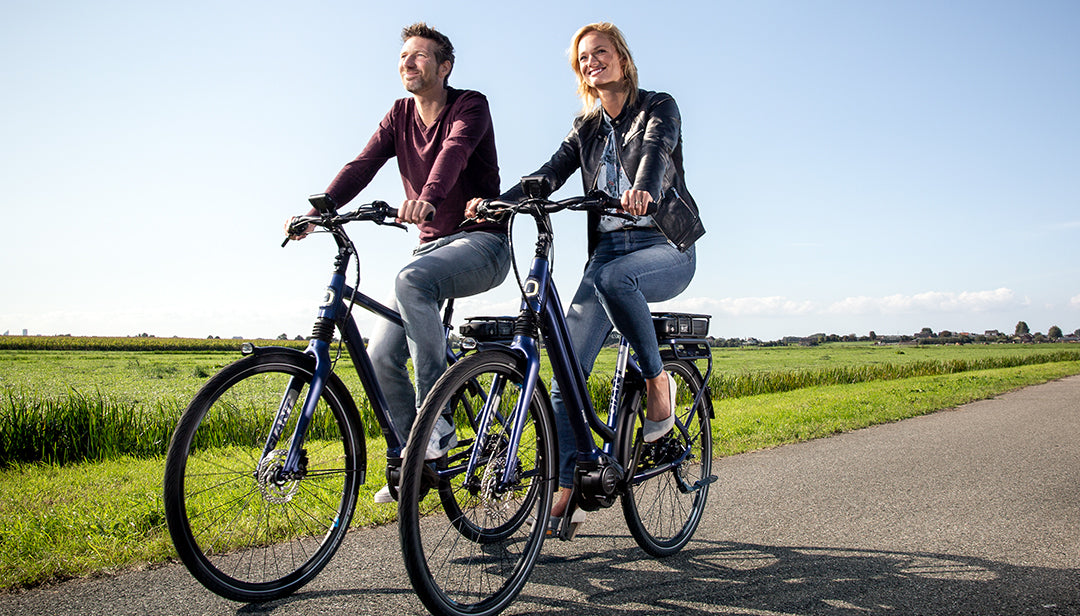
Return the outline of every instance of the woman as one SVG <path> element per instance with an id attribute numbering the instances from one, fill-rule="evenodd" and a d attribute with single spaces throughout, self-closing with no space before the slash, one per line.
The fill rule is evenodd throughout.
<path id="1" fill-rule="evenodd" d="M 647 384 L 645 441 L 656 441 L 672 429 L 676 382 L 664 371 L 648 303 L 672 299 L 687 287 L 695 272 L 695 251 L 690 240 L 684 251 L 671 244 L 646 210 L 669 193 L 677 192 L 689 207 L 674 215 L 679 226 L 697 227 L 702 234 L 696 208 L 683 180 L 680 114 L 671 95 L 638 89 L 637 70 L 622 33 L 611 23 L 594 23 L 581 28 L 572 38 L 570 64 L 576 75 L 583 108 L 557 152 L 534 175 L 546 176 L 553 192 L 580 168 L 585 192 L 598 188 L 621 200 L 621 209 L 634 216 L 634 220 L 590 214 L 588 221 L 588 261 L 583 278 L 566 314 L 569 332 L 584 374 L 588 374 L 613 325 L 626 337 L 635 352 Z M 576 454 L 574 438 L 557 382 L 552 389 L 560 447 L 560 495 L 552 509 L 552 530 L 557 531 L 571 494 Z M 519 186 L 499 198 L 516 202 L 525 196 Z M 585 515 L 577 510 L 570 529 L 571 537 Z M 479 199 L 469 203 L 473 214 Z"/>

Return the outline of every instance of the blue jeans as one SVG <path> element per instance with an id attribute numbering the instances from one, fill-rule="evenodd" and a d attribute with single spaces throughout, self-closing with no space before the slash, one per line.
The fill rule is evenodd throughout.
<path id="1" fill-rule="evenodd" d="M 495 287 L 505 279 L 510 267 L 509 246 L 507 235 L 478 231 L 459 233 L 422 244 L 414 251 L 412 260 L 397 274 L 394 297 L 386 304 L 401 313 L 404 328 L 381 318 L 372 333 L 368 348 L 377 378 L 387 400 L 390 419 L 399 438 L 404 442 L 411 429 L 417 410 L 436 381 L 446 369 L 446 339 L 440 311 L 445 299 L 475 295 Z M 416 379 L 415 390 L 409 377 L 407 361 L 411 355 Z"/>
<path id="2" fill-rule="evenodd" d="M 600 240 L 586 267 L 584 275 L 567 312 L 566 320 L 573 347 L 584 374 L 588 376 L 604 342 L 614 326 L 628 341 L 646 378 L 658 376 L 663 369 L 663 365 L 648 303 L 668 300 L 678 295 L 688 286 L 696 270 L 696 259 L 694 246 L 683 253 L 669 244 L 657 229 L 645 228 L 602 233 Z M 560 454 L 560 487 L 572 488 L 576 454 L 576 441 L 557 382 L 552 385 L 551 397 L 555 414 Z"/>

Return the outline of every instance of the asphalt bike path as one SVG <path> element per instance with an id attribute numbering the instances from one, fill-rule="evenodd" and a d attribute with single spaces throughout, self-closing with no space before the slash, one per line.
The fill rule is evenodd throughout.
<path id="1" fill-rule="evenodd" d="M 659 561 L 644 554 L 629 535 L 618 506 L 592 515 L 573 542 L 548 541 L 530 582 L 505 614 L 626 615 L 684 614 L 793 615 L 1080 615 L 1080 375 L 929 415 L 821 439 L 714 461 L 716 475 L 705 516 L 693 540 L 680 554 Z M 159 615 L 212 614 L 239 615 L 426 614 L 407 581 L 400 554 L 396 525 L 352 531 L 336 557 L 313 582 L 289 598 L 256 606 L 225 601 L 205 590 L 178 564 L 0 595 L 0 615 Z"/>

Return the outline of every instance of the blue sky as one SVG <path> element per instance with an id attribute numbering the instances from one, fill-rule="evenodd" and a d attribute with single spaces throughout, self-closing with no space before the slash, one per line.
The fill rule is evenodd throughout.
<path id="1" fill-rule="evenodd" d="M 711 313 L 713 336 L 770 338 L 817 333 L 910 334 L 921 329 L 1010 332 L 1021 319 L 1035 331 L 1080 329 L 1080 4 L 1071 1 L 947 2 L 786 1 L 649 3 L 502 2 L 4 2 L 0 12 L 0 199 L 8 229 L 0 248 L 4 282 L 0 302 L 0 332 L 41 334 L 251 337 L 308 334 L 333 255 L 325 236 L 279 248 L 284 219 L 307 209 L 306 196 L 323 190 L 342 165 L 358 153 L 393 100 L 405 95 L 396 72 L 400 27 L 422 19 L 452 37 L 458 57 L 450 85 L 483 91 L 491 102 L 504 188 L 545 161 L 565 135 L 578 105 L 566 54 L 571 34 L 586 22 L 613 20 L 627 35 L 645 88 L 673 93 L 682 110 L 687 182 L 702 210 L 708 233 L 699 244 L 698 276 L 681 297 L 657 307 Z M 354 224 L 363 262 L 361 289 L 380 299 L 416 241 L 416 233 Z M 567 302 L 585 261 L 584 215 L 565 213 L 556 220 L 556 279 Z M 516 313 L 516 287 L 510 278 L 500 289 L 459 303 L 458 316 Z M 404 196 L 392 162 L 359 198 L 399 201 Z M 516 236 L 528 255 L 528 224 Z M 579 193 L 576 176 L 558 195 Z"/>

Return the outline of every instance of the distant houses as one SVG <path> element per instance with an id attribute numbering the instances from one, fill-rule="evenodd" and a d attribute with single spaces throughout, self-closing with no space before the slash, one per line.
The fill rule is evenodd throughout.
<path id="1" fill-rule="evenodd" d="M 709 337 L 710 344 L 715 347 L 759 347 L 782 346 L 813 346 L 833 342 L 872 342 L 878 345 L 938 345 L 971 344 L 1049 343 L 1053 342 L 1072 343 L 1080 343 L 1080 330 L 1054 338 L 1040 333 L 1026 333 L 1015 335 L 1004 334 L 998 330 L 985 330 L 984 333 L 943 331 L 936 333 L 929 328 L 924 328 L 918 332 L 908 335 L 879 335 L 872 332 L 867 336 L 816 333 L 809 336 L 786 336 L 779 340 L 769 342 L 754 338 L 739 339 L 735 338 L 728 339 Z"/>

